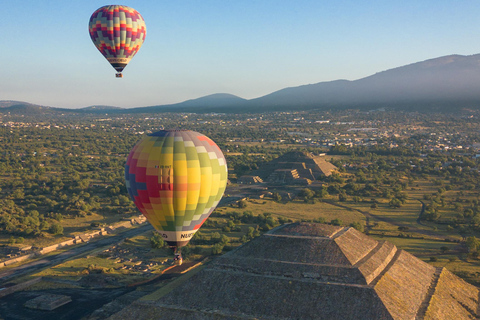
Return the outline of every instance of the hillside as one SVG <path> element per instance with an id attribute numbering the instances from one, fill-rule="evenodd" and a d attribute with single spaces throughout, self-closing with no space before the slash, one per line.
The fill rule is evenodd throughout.
<path id="1" fill-rule="evenodd" d="M 167 105 L 162 105 L 147 107 L 130 109 L 129 112 L 177 112 L 175 111 L 184 112 L 199 112 L 197 111 L 205 112 L 216 111 L 225 112 L 225 109 L 235 109 L 244 107 L 249 101 L 234 95 L 223 93 L 219 93 L 185 101 L 180 103 Z"/>
<path id="2" fill-rule="evenodd" d="M 85 112 L 94 111 L 92 112 L 97 111 L 101 112 L 115 110 L 120 110 L 123 108 L 112 106 L 98 105 L 95 105 L 91 106 L 80 109 L 78 110 L 87 111 Z"/>
<path id="3" fill-rule="evenodd" d="M 0 101 L 0 113 L 8 113 L 22 115 L 52 114 L 53 113 L 59 112 L 63 109 L 52 108 L 52 107 L 38 105 L 26 102 L 18 101 L 6 100 L 2 100 L 4 101 Z"/>

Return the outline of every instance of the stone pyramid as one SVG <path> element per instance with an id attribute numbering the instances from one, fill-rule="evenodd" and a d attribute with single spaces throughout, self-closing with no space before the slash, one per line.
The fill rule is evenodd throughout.
<path id="1" fill-rule="evenodd" d="M 115 315 L 111 319 L 232 319 L 438 319 L 476 319 L 478 315 L 479 290 L 451 273 L 446 268 L 435 268 L 386 241 L 377 241 L 353 229 L 313 223 L 294 223 L 277 228 L 246 244 L 216 259 L 182 286 L 178 287 L 165 296 L 154 302 L 137 302 Z"/>

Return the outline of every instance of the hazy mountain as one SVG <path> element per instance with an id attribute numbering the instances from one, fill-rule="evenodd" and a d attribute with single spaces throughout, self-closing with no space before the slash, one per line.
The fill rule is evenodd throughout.
<path id="1" fill-rule="evenodd" d="M 218 107 L 225 106 L 225 107 L 232 106 L 238 106 L 249 100 L 247 100 L 231 94 L 223 93 L 218 93 L 214 94 L 195 99 L 188 100 L 175 105 L 178 105 L 188 107 L 215 107 L 220 106 Z"/>
<path id="2" fill-rule="evenodd" d="M 123 108 L 118 107 L 114 106 L 102 105 L 92 105 L 94 106 L 90 106 L 79 109 L 79 110 L 88 111 L 103 111 L 108 110 L 106 111 L 113 110 L 123 110 Z"/>
<path id="3" fill-rule="evenodd" d="M 151 107 L 137 108 L 131 109 L 137 112 L 164 111 L 197 111 L 200 109 L 205 112 L 212 111 L 223 111 L 223 108 L 229 108 L 240 107 L 245 106 L 248 102 L 248 100 L 239 97 L 231 94 L 222 93 L 218 93 L 194 99 L 188 100 L 180 103 L 174 104 L 153 106 Z"/>
<path id="4" fill-rule="evenodd" d="M 21 101 L 7 100 L 0 100 L 0 108 L 8 108 L 18 106 L 24 106 L 24 107 L 28 106 L 37 107 L 41 107 L 38 105 L 26 102 Z"/>
<path id="5" fill-rule="evenodd" d="M 247 100 L 227 94 L 212 95 L 171 105 L 140 108 L 142 112 L 153 111 L 193 111 L 194 108 L 220 112 L 256 112 L 280 110 L 297 110 L 317 108 L 363 108 L 368 109 L 384 107 L 390 107 L 398 109 L 423 110 L 449 110 L 453 107 L 480 107 L 480 54 L 468 56 L 453 55 L 427 60 L 377 73 L 371 76 L 352 81 L 344 80 L 339 80 L 286 88 L 256 99 Z"/>
<path id="6" fill-rule="evenodd" d="M 284 89 L 256 99 L 251 100 L 248 102 L 263 108 L 283 108 L 342 107 L 389 107 L 406 108 L 458 106 L 480 106 L 480 54 L 469 56 L 452 55 L 429 60 L 381 72 L 371 76 L 354 81 L 340 80 Z"/>
<path id="7" fill-rule="evenodd" d="M 129 109 L 124 109 L 107 106 L 93 106 L 76 110 L 83 113 L 87 112 L 132 113 L 171 112 L 263 112 L 279 110 L 293 111 L 292 110 L 339 108 L 354 108 L 373 109 L 382 107 L 409 110 L 455 111 L 459 108 L 480 108 L 480 54 L 467 56 L 453 55 L 428 60 L 380 72 L 368 77 L 352 81 L 346 80 L 339 80 L 286 88 L 256 99 L 247 100 L 230 94 L 222 93 L 215 94 L 174 104 L 162 105 Z M 0 101 L 0 108 L 8 108 L 19 111 L 28 108 L 47 108 L 23 102 L 13 101 Z"/>
<path id="8" fill-rule="evenodd" d="M 62 109 L 58 109 L 46 106 L 42 106 L 30 103 L 19 101 L 6 100 L 2 100 L 0 103 L 0 110 L 2 113 L 23 114 L 47 114 L 61 110 Z"/>

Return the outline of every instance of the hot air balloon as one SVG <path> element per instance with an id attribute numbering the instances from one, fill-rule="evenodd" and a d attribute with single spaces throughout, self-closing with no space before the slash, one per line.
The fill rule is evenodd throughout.
<path id="1" fill-rule="evenodd" d="M 108 5 L 100 8 L 95 11 L 90 18 L 89 25 L 89 30 L 90 36 L 94 44 L 102 54 L 117 71 L 116 77 L 123 77 L 122 72 L 131 59 L 138 51 L 144 42 L 146 35 L 146 26 L 142 17 L 135 9 L 121 5 Z"/>
<path id="2" fill-rule="evenodd" d="M 125 177 L 127 190 L 139 210 L 162 236 L 165 242 L 176 251 L 176 259 L 181 259 L 178 248 L 185 246 L 213 211 L 222 197 L 227 184 L 227 167 L 224 155 L 216 144 L 206 136 L 194 131 L 184 130 L 163 130 L 147 136 L 137 143 L 128 156 L 125 168 Z"/>

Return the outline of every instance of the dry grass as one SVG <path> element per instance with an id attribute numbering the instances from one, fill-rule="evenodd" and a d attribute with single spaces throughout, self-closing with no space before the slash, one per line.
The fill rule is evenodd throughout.
<path id="1" fill-rule="evenodd" d="M 397 248 L 405 250 L 420 259 L 436 267 L 444 267 L 473 285 L 480 286 L 480 260 L 467 258 L 466 254 L 463 253 L 458 243 L 431 240 L 427 239 L 418 239 L 395 237 L 372 235 L 372 237 L 378 240 L 385 240 L 395 244 Z M 444 253 L 442 253 L 441 247 L 445 247 L 449 249 Z M 433 256 L 437 261 L 430 261 Z"/>
<path id="2" fill-rule="evenodd" d="M 342 204 L 352 208 L 357 209 L 368 212 L 372 214 L 381 218 L 387 218 L 401 222 L 407 224 L 416 224 L 416 221 L 421 211 L 421 202 L 413 200 L 409 200 L 399 208 L 393 208 L 389 207 L 388 203 L 382 199 L 377 199 L 380 203 L 378 204 L 378 208 L 374 209 L 370 208 L 371 203 L 363 202 L 354 203 L 350 202 Z"/>
<path id="3" fill-rule="evenodd" d="M 242 209 L 234 208 L 228 208 L 223 212 L 242 211 L 250 211 L 255 215 L 266 213 L 270 213 L 276 217 L 282 217 L 296 221 L 304 219 L 309 220 L 324 218 L 327 223 L 334 219 L 340 219 L 343 223 L 347 225 L 354 222 L 361 221 L 365 221 L 365 217 L 360 213 L 354 210 L 347 210 L 327 203 L 319 202 L 312 204 L 308 204 L 301 201 L 293 201 L 285 203 L 280 203 L 270 200 L 249 200 L 246 208 Z"/>
<path id="4" fill-rule="evenodd" d="M 63 283 L 61 283 L 43 280 L 25 289 L 25 291 L 26 291 L 49 290 L 70 288 L 74 289 L 79 288 L 81 287 L 73 284 Z"/>
<path id="5" fill-rule="evenodd" d="M 449 252 L 453 252 L 459 245 L 456 243 L 441 241 L 437 241 L 429 239 L 416 239 L 412 238 L 392 237 L 383 237 L 375 235 L 372 237 L 378 240 L 385 240 L 390 242 L 397 246 L 397 248 L 405 250 L 414 255 L 418 257 L 427 257 L 440 255 L 444 256 L 441 252 L 440 247 L 447 247 Z"/>

